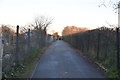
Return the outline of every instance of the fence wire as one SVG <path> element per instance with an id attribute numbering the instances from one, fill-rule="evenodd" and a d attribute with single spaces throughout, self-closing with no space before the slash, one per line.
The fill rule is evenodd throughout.
<path id="1" fill-rule="evenodd" d="M 116 28 L 110 28 L 103 27 L 96 29 L 87 31 L 85 32 L 78 33 L 74 34 L 69 34 L 71 35 L 64 36 L 64 40 L 66 41 L 76 48 L 80 50 L 84 53 L 84 55 L 88 56 L 92 59 L 97 61 L 103 65 L 109 70 L 116 70 L 116 65 L 119 66 L 120 66 L 120 62 L 118 65 L 117 61 L 118 63 L 120 60 L 118 62 L 117 58 L 118 59 L 117 53 L 116 53 L 118 50 L 116 45 L 118 44 L 120 45 L 120 43 L 117 42 L 116 39 Z M 120 34 L 119 37 L 117 38 L 120 38 Z"/>
<path id="2" fill-rule="evenodd" d="M 16 66 L 16 65 L 26 61 L 28 61 L 32 60 L 32 58 L 27 56 L 31 56 L 36 54 L 30 54 L 34 51 L 40 51 L 46 44 L 51 43 L 54 39 L 54 37 L 49 35 L 46 35 L 44 31 L 40 30 L 33 30 L 35 29 L 31 30 L 29 29 L 23 33 L 20 33 L 21 28 L 18 27 L 20 26 L 17 26 L 18 30 L 18 34 L 17 32 L 15 33 L 11 33 L 7 30 L 5 29 L 3 29 L 1 34 L 2 34 L 0 38 L 0 52 L 4 54 L 2 55 L 0 55 L 0 59 L 1 61 L 0 66 L 2 66 L 2 68 L 0 70 L 1 70 L 1 74 L 12 74 L 10 73 L 9 73 L 12 67 Z M 3 53 L 2 51 L 3 49 Z"/>

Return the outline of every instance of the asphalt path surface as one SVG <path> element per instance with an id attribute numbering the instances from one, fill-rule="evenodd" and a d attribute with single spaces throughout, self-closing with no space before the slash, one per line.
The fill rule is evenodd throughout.
<path id="1" fill-rule="evenodd" d="M 59 40 L 55 42 L 48 48 L 40 59 L 36 67 L 32 76 L 32 78 L 106 78 L 100 71 L 95 68 L 97 67 L 95 67 L 84 60 L 81 56 L 77 54 L 75 50 L 70 47 L 70 45 L 65 42 L 61 40 Z"/>

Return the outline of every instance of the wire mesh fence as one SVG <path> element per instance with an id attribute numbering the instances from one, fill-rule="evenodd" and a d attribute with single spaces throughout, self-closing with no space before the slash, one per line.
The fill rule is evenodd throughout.
<path id="1" fill-rule="evenodd" d="M 47 44 L 53 41 L 54 39 L 54 37 L 52 36 L 46 35 L 46 33 L 40 29 L 39 30 L 37 29 L 38 30 L 32 29 L 33 30 L 28 29 L 28 30 L 22 33 L 19 32 L 22 30 L 22 29 L 17 26 L 16 31 L 16 32 L 10 30 L 8 27 L 2 26 L 3 30 L 2 28 L 2 33 L 0 34 L 2 34 L 0 38 L 1 39 L 0 42 L 0 48 L 1 48 L 0 50 L 3 50 L 3 52 L 1 51 L 3 54 L 2 56 L 1 54 L 2 63 L 1 61 L 2 65 L 2 74 L 11 75 L 11 76 L 8 77 L 11 77 L 12 76 L 11 74 L 11 70 L 13 66 L 14 67 L 25 62 L 29 62 L 28 63 L 32 60 L 34 60 L 33 58 L 35 57 L 30 57 L 36 55 L 36 53 L 33 54 L 33 52 L 39 51 L 38 52 Z M 5 46 L 2 46 L 3 45 Z"/>
<path id="2" fill-rule="evenodd" d="M 0 34 L 0 79 L 2 79 L 2 66 L 1 68 L 2 64 L 2 60 L 3 50 L 2 38 L 2 34 Z"/>
<path id="3" fill-rule="evenodd" d="M 119 69 L 115 66 L 120 66 L 119 60 L 120 60 L 119 58 L 120 56 L 116 54 L 120 54 L 116 52 L 119 51 L 119 46 L 116 45 L 120 45 L 120 43 L 118 43 L 119 41 L 118 42 L 116 38 L 120 38 L 120 34 L 119 36 L 116 36 L 117 32 L 116 34 L 116 28 L 110 28 L 102 27 L 97 29 L 86 31 L 87 32 L 76 33 L 78 34 L 73 34 L 65 36 L 64 35 L 64 40 L 66 41 L 76 48 L 80 50 L 84 53 L 84 55 L 88 56 L 92 59 L 97 61 L 103 65 L 104 65 L 106 69 L 111 70 L 117 70 Z M 119 35 L 119 30 L 118 33 Z"/>

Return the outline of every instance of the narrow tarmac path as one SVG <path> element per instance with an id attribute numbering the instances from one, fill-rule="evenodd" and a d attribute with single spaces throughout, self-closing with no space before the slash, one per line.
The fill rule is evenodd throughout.
<path id="1" fill-rule="evenodd" d="M 76 52 L 65 42 L 61 40 L 57 40 L 59 41 L 54 42 L 45 52 L 41 58 L 32 76 L 32 78 L 105 78 L 105 76 L 98 70 L 93 66 L 84 60 L 80 55 L 76 54 Z"/>

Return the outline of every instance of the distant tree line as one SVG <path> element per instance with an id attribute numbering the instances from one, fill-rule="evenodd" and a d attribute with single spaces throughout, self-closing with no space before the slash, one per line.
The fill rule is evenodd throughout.
<path id="1" fill-rule="evenodd" d="M 62 34 L 64 36 L 70 34 L 81 32 L 88 30 L 87 28 L 82 28 L 74 26 L 67 26 L 63 29 Z"/>

